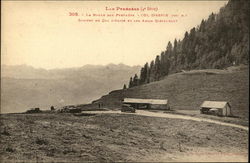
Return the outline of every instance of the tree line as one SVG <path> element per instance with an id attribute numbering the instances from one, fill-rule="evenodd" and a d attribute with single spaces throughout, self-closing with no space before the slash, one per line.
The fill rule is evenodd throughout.
<path id="1" fill-rule="evenodd" d="M 249 29 L 248 0 L 230 0 L 227 5 L 221 8 L 218 14 L 211 13 L 207 20 L 202 20 L 200 24 L 189 31 L 186 31 L 183 40 L 174 39 L 173 44 L 169 41 L 165 50 L 161 52 L 161 54 L 156 56 L 156 58 L 150 62 L 145 63 L 140 72 L 140 77 L 136 73 L 129 81 L 129 88 L 140 85 L 152 82 L 157 81 L 170 74 L 178 72 L 182 70 L 201 69 L 213 68 L 220 69 L 235 65 L 244 64 L 248 64 L 249 60 Z M 127 85 L 124 85 L 124 89 L 126 89 Z"/>

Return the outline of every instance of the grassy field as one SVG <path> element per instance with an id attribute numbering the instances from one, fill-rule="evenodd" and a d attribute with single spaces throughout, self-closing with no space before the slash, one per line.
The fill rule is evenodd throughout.
<path id="1" fill-rule="evenodd" d="M 177 110 L 199 110 L 199 106 L 206 100 L 215 101 L 228 101 L 232 107 L 232 111 L 234 115 L 248 120 L 249 118 L 249 72 L 248 74 L 249 66 L 238 66 L 236 67 L 231 67 L 227 69 L 223 70 L 214 69 L 200 70 L 195 70 L 173 74 L 168 76 L 162 80 L 139 86 L 124 90 L 119 90 L 113 91 L 99 99 L 98 101 L 102 102 L 106 107 L 116 107 L 121 105 L 121 100 L 126 97 L 141 98 L 151 98 L 168 99 L 171 108 Z"/>
<path id="2" fill-rule="evenodd" d="M 0 154 L 2 160 L 14 161 L 18 160 L 27 161 L 59 161 L 63 162 L 84 161 L 181 161 L 187 160 L 192 161 L 199 161 L 199 159 L 207 161 L 215 160 L 220 161 L 247 161 L 248 145 L 248 131 L 227 126 L 223 126 L 210 123 L 176 119 L 159 118 L 138 116 L 131 114 L 106 114 L 78 116 L 71 114 L 48 114 L 42 113 L 40 114 L 7 114 L 1 115 L 1 139 Z"/>

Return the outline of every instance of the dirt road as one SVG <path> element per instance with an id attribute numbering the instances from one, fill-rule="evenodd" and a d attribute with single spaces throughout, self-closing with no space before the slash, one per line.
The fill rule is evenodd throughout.
<path id="1" fill-rule="evenodd" d="M 182 119 L 186 120 L 190 120 L 202 122 L 207 122 L 221 125 L 234 127 L 249 131 L 248 130 L 248 127 L 234 124 L 230 123 L 223 122 L 209 119 L 204 118 L 200 118 L 188 116 L 180 115 L 165 113 L 159 113 L 153 112 L 142 110 L 137 110 L 136 113 L 128 113 L 122 112 L 118 110 L 116 111 L 83 111 L 84 113 L 99 114 L 105 113 L 112 114 L 112 113 L 119 114 L 133 114 L 143 116 L 157 117 L 164 118 Z"/>

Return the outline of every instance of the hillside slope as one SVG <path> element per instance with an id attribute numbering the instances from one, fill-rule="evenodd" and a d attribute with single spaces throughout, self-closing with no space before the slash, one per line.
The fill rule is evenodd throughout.
<path id="1" fill-rule="evenodd" d="M 105 107 L 118 107 L 121 105 L 121 101 L 124 97 L 145 98 L 151 98 L 168 99 L 170 104 L 171 108 L 176 109 L 186 109 L 190 110 L 194 109 L 198 109 L 200 105 L 204 100 L 208 100 L 227 101 L 232 105 L 233 114 L 237 116 L 248 118 L 249 108 L 248 102 L 249 96 L 248 92 L 249 88 L 249 81 L 248 66 L 240 66 L 236 67 L 230 67 L 225 70 L 212 69 L 202 70 L 196 70 L 184 72 L 173 74 L 168 76 L 162 80 L 124 90 L 117 90 L 113 91 L 97 100 L 97 102 L 102 102 Z"/>
<path id="2" fill-rule="evenodd" d="M 221 69 L 236 65 L 245 64 L 247 65 L 249 61 L 249 1 L 245 0 L 229 0 L 226 6 L 222 7 L 218 14 L 211 13 L 207 20 L 201 20 L 201 24 L 193 28 L 186 32 L 183 39 L 178 41 L 175 39 L 173 43 L 169 42 L 167 46 L 166 50 L 162 51 L 160 55 L 157 55 L 155 59 L 145 64 L 141 70 L 140 75 L 136 75 L 132 78 L 130 78 L 130 83 L 129 87 L 131 87 L 161 80 L 165 76 L 184 70 L 205 69 Z"/>
<path id="3" fill-rule="evenodd" d="M 1 73 L 1 113 L 14 112 L 21 112 L 25 111 L 31 107 L 39 107 L 43 109 L 49 109 L 50 105 L 61 106 L 72 104 L 82 104 L 87 103 L 99 97 L 103 94 L 105 94 L 112 90 L 121 88 L 124 83 L 127 83 L 127 78 L 131 75 L 139 71 L 140 67 L 136 66 L 131 67 L 121 64 L 118 65 L 111 64 L 104 66 L 87 65 L 79 68 L 55 69 L 50 70 L 40 69 L 36 69 L 30 66 L 20 65 L 22 66 L 2 66 Z"/>

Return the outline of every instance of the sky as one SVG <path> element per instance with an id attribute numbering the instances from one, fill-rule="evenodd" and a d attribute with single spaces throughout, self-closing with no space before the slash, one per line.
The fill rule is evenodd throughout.
<path id="1" fill-rule="evenodd" d="M 46 1 L 18 1 L 20 2 L 2 1 L 1 20 L 2 27 L 1 44 L 1 65 L 19 65 L 24 64 L 32 66 L 36 68 L 43 68 L 47 69 L 60 68 L 79 67 L 87 64 L 100 65 L 105 65 L 111 63 L 118 64 L 122 63 L 130 66 L 137 65 L 142 65 L 149 62 L 166 49 L 168 41 L 173 42 L 175 38 L 182 39 L 184 35 L 185 31 L 190 31 L 191 28 L 199 25 L 202 19 L 207 19 L 212 12 L 218 13 L 220 8 L 225 5 L 227 1 L 147 1 L 103 1 L 99 2 L 91 1 L 75 1 L 71 2 L 65 1 Z M 84 20 L 90 20 L 103 19 L 111 21 L 115 19 L 120 20 L 124 19 L 139 20 L 177 20 L 177 22 L 150 23 L 142 22 L 80 22 L 79 19 Z M 124 8 L 146 8 L 146 11 L 124 11 L 116 10 L 117 7 Z M 107 14 L 134 14 L 134 17 L 107 17 Z M 143 14 L 168 14 L 168 17 L 143 17 Z M 70 14 L 78 12 L 78 16 L 69 16 Z M 93 16 L 93 14 L 105 14 L 105 16 Z M 106 7 L 115 9 L 114 11 L 106 10 Z M 178 15 L 178 17 L 172 17 L 172 15 Z M 87 18 L 86 14 L 92 16 Z M 185 16 L 180 17 L 181 14 Z"/>

